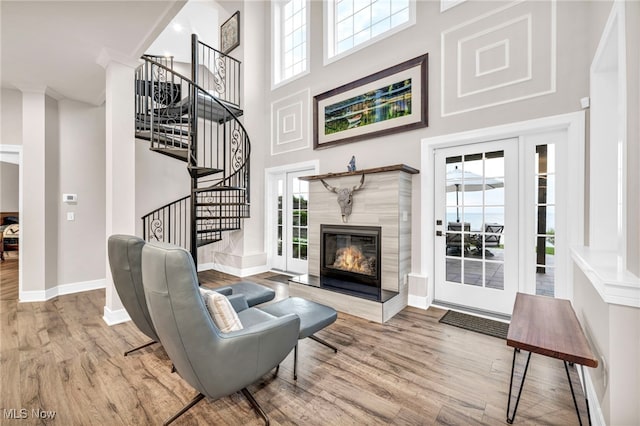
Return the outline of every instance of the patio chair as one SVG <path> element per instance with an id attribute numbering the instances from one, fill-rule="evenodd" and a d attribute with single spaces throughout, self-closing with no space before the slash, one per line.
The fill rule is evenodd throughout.
<path id="1" fill-rule="evenodd" d="M 460 254 L 464 249 L 465 253 L 470 248 L 469 235 L 462 232 L 462 223 L 458 222 L 448 222 L 448 230 L 453 232 L 446 232 L 446 245 L 447 255 L 450 251 L 454 254 Z M 464 222 L 464 232 L 470 232 L 470 222 Z"/>
<path id="2" fill-rule="evenodd" d="M 481 255 L 483 250 L 485 251 L 485 255 L 490 257 L 495 255 L 486 247 L 499 247 L 501 239 L 501 234 L 505 226 L 495 223 L 486 223 L 485 226 L 484 234 L 478 234 L 473 237 L 473 243 L 476 249 L 476 253 Z"/>

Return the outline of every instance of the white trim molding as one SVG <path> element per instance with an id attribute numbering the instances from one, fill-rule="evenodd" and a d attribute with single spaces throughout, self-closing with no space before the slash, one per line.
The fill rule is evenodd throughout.
<path id="1" fill-rule="evenodd" d="M 488 12 L 444 30 L 441 34 L 441 116 L 445 117 L 523 100 L 556 92 L 556 1 L 542 2 L 527 2 L 519 0 L 508 3 Z M 480 62 L 482 53 L 494 50 L 502 46 L 502 56 L 491 57 L 483 72 Z"/>
<path id="2" fill-rule="evenodd" d="M 0 144 L 0 158 L 5 158 L 6 157 L 11 160 L 10 163 L 18 165 L 19 169 L 18 198 L 19 196 L 18 209 L 19 217 L 23 218 L 23 186 L 24 178 L 23 155 L 23 146 L 21 145 Z M 23 280 L 23 270 L 24 258 L 18 263 L 18 280 L 19 296 L 22 292 Z M 19 239 L 20 245 L 22 240 Z M 20 227 L 24 227 L 23 223 Z"/>
<path id="3" fill-rule="evenodd" d="M 105 279 L 99 279 L 95 280 L 80 282 L 59 285 L 45 290 L 29 291 L 19 291 L 19 300 L 21 303 L 26 302 L 39 302 L 46 301 L 59 296 L 105 288 Z"/>
<path id="4" fill-rule="evenodd" d="M 111 326 L 126 322 L 131 320 L 131 319 L 125 308 L 113 311 L 106 306 L 105 305 L 104 310 L 103 319 L 107 325 Z"/>

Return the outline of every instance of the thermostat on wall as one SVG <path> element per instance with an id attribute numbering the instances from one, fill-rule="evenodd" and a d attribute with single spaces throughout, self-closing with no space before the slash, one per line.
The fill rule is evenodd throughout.
<path id="1" fill-rule="evenodd" d="M 76 203 L 77 201 L 77 194 L 63 194 L 63 202 L 68 203 Z"/>

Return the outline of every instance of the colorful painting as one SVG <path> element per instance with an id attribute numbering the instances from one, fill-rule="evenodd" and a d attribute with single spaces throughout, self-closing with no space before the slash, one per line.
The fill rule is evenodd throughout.
<path id="1" fill-rule="evenodd" d="M 325 107 L 325 135 L 342 131 L 404 116 L 411 114 L 411 79 L 407 79 L 343 101 Z"/>
<path id="2" fill-rule="evenodd" d="M 337 144 L 351 142 L 427 126 L 427 74 L 428 54 L 418 57 L 314 97 L 314 150 Z"/>

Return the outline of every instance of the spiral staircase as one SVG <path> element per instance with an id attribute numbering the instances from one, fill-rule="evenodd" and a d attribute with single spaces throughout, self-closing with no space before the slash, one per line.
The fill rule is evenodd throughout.
<path id="1" fill-rule="evenodd" d="M 149 141 L 151 151 L 185 162 L 191 181 L 190 193 L 143 216 L 143 238 L 148 241 L 161 241 L 181 246 L 190 251 L 197 265 L 197 248 L 221 240 L 223 232 L 241 229 L 243 219 L 250 216 L 250 141 L 246 131 L 239 119 L 243 112 L 240 108 L 240 62 L 199 41 L 196 35 L 192 35 L 191 76 L 187 77 L 175 71 L 172 58 L 146 55 L 142 57 L 143 63 L 136 71 L 135 88 L 136 138 Z"/>

